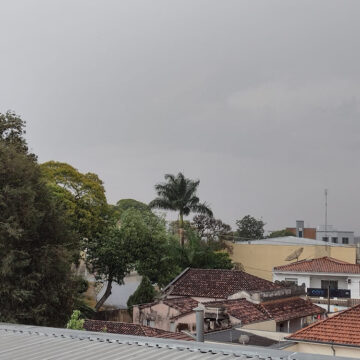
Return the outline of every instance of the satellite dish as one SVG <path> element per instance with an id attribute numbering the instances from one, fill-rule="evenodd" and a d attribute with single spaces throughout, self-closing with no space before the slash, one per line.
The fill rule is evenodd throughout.
<path id="1" fill-rule="evenodd" d="M 301 255 L 304 249 L 305 248 L 299 248 L 297 249 L 284 259 L 286 260 L 284 261 L 288 261 L 295 260 L 296 258 L 297 262 L 300 255 Z"/>

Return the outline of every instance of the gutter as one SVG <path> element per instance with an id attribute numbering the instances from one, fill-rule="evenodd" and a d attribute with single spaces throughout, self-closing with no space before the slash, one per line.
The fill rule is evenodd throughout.
<path id="1" fill-rule="evenodd" d="M 356 345 L 340 343 L 332 342 L 325 342 L 317 340 L 312 340 L 298 339 L 287 337 L 285 337 L 286 340 L 299 343 L 314 343 L 324 345 L 329 345 L 335 352 L 335 349 L 333 349 L 334 344 L 335 346 L 348 347 L 360 349 L 360 345 Z"/>

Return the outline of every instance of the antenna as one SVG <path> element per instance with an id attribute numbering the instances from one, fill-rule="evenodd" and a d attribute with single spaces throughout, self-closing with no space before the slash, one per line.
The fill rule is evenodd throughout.
<path id="1" fill-rule="evenodd" d="M 328 189 L 325 189 L 324 193 L 325 195 L 325 237 L 327 237 L 327 208 L 328 204 L 327 201 L 328 193 Z"/>

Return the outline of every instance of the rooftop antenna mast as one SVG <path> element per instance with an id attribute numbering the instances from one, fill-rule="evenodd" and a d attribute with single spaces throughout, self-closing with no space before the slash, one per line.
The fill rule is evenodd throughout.
<path id="1" fill-rule="evenodd" d="M 327 237 L 327 208 L 328 204 L 327 200 L 328 196 L 328 189 L 325 189 L 325 193 L 324 191 L 325 197 L 325 237 Z"/>

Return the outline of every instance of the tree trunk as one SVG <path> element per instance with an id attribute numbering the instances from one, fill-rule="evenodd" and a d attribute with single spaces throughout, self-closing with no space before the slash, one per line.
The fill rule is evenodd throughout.
<path id="1" fill-rule="evenodd" d="M 95 310 L 98 311 L 100 311 L 99 310 L 111 294 L 112 286 L 112 281 L 113 279 L 111 275 L 108 280 L 107 285 L 105 292 L 101 298 L 97 303 L 95 307 Z"/>
<path id="2" fill-rule="evenodd" d="M 184 241 L 185 243 L 184 236 L 184 230 L 183 225 L 184 227 L 183 216 L 183 215 L 180 211 L 179 224 L 179 228 L 180 242 L 182 247 L 184 247 Z"/>

